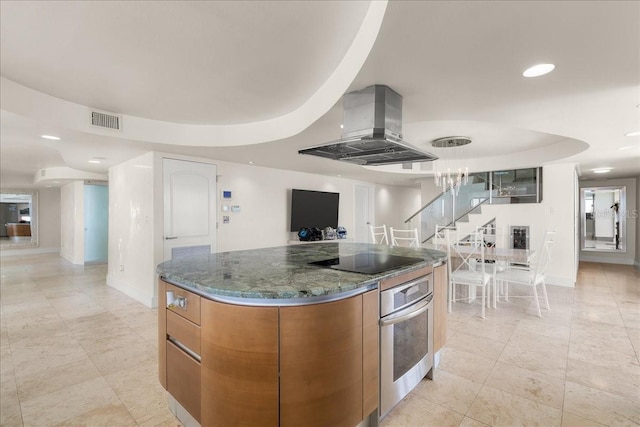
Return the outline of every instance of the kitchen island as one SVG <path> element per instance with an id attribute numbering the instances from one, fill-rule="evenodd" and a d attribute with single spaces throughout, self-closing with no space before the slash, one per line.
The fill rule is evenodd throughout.
<path id="1" fill-rule="evenodd" d="M 171 410 L 182 420 L 192 418 L 203 425 L 281 425 L 355 426 L 364 420 L 377 419 L 379 400 L 379 288 L 389 287 L 434 273 L 435 348 L 440 347 L 446 324 L 446 270 L 442 266 L 446 256 L 439 251 L 342 242 L 337 241 L 203 255 L 164 262 L 158 266 L 159 282 L 159 379 L 169 392 Z M 357 273 L 309 264 L 313 262 L 350 256 L 363 253 L 376 254 L 385 257 L 412 257 L 411 263 L 377 273 Z"/>

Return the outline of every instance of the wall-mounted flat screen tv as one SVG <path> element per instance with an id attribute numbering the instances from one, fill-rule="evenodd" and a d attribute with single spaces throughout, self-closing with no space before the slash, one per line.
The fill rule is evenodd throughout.
<path id="1" fill-rule="evenodd" d="M 336 229 L 338 225 L 339 197 L 338 193 L 293 189 L 291 200 L 291 223 L 290 231 L 297 231 L 304 227 L 315 227 L 322 229 L 328 226 Z"/>

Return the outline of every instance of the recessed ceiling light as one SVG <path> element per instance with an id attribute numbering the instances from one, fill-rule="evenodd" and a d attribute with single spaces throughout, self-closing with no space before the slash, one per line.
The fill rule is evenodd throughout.
<path id="1" fill-rule="evenodd" d="M 627 136 L 631 137 L 636 136 L 640 136 L 640 131 L 633 131 L 635 132 L 630 132 L 624 135 Z"/>
<path id="2" fill-rule="evenodd" d="M 343 129 L 344 127 L 343 123 L 342 125 L 341 123 L 340 128 Z"/>
<path id="3" fill-rule="evenodd" d="M 626 150 L 634 148 L 634 146 L 632 145 L 627 146 L 619 147 L 618 150 Z"/>
<path id="4" fill-rule="evenodd" d="M 611 168 L 598 168 L 596 169 L 592 169 L 592 173 L 593 172 L 597 174 L 601 174 L 608 173 L 613 169 Z"/>
<path id="5" fill-rule="evenodd" d="M 253 161 L 249 161 L 249 164 L 253 165 L 255 163 Z"/>
<path id="6" fill-rule="evenodd" d="M 60 137 L 49 135 L 41 135 L 42 138 L 49 140 L 53 140 L 57 141 L 61 139 Z"/>
<path id="7" fill-rule="evenodd" d="M 523 77 L 536 77 L 544 75 L 554 70 L 555 66 L 554 64 L 538 64 L 529 68 L 523 72 Z"/>
<path id="8" fill-rule="evenodd" d="M 95 159 L 91 159 L 93 160 L 89 160 L 88 162 L 94 164 L 100 164 L 101 162 L 102 161 Z"/>

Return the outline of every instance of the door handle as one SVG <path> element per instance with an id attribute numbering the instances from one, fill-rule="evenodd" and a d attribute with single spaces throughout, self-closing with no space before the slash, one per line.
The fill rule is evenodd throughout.
<path id="1" fill-rule="evenodd" d="M 389 316 L 390 318 L 380 320 L 379 323 L 380 326 L 387 326 L 406 321 L 421 314 L 425 312 L 431 308 L 433 295 L 429 295 L 428 297 L 424 299 L 421 303 L 415 305 L 415 307 L 409 307 L 414 310 L 410 311 L 406 314 L 401 315 L 397 317 Z"/>
<path id="2" fill-rule="evenodd" d="M 171 240 L 179 238 L 176 236 L 168 236 L 164 238 L 166 239 L 164 240 Z"/>

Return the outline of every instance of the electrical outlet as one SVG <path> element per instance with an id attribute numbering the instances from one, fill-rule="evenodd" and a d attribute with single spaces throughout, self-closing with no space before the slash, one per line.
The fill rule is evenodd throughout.
<path id="1" fill-rule="evenodd" d="M 120 265 L 119 267 L 119 271 L 122 272 L 124 272 L 124 265 Z"/>

